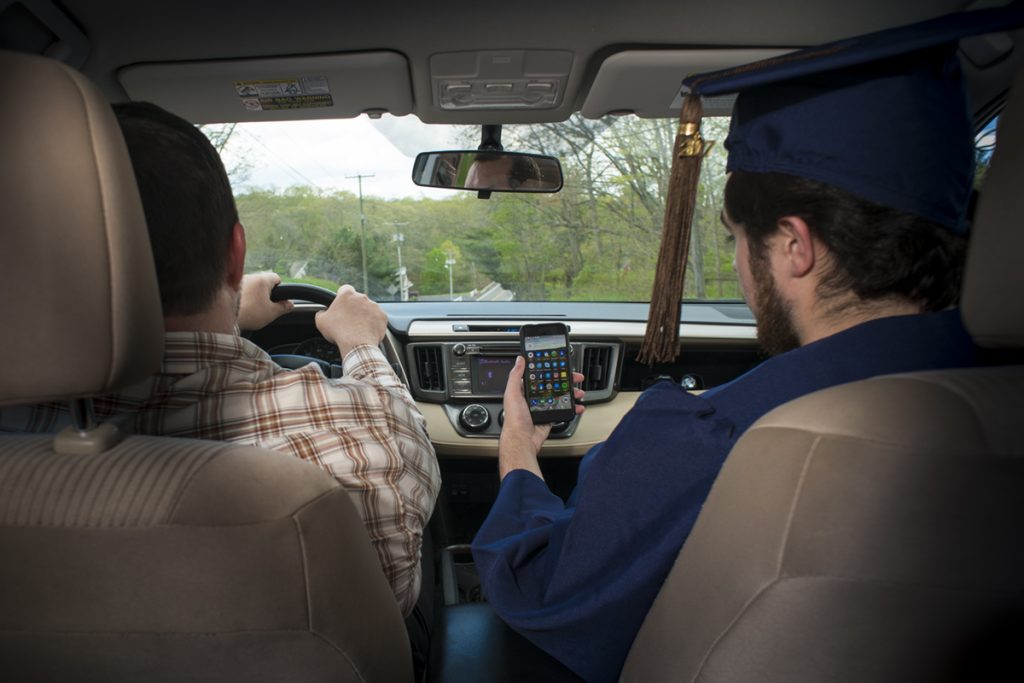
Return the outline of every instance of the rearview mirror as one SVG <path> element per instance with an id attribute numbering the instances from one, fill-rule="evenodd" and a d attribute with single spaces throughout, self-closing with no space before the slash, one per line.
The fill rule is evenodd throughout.
<path id="1" fill-rule="evenodd" d="M 496 151 L 455 150 L 422 153 L 417 156 L 412 173 L 412 181 L 418 186 L 454 189 L 511 192 L 557 192 L 562 188 L 563 180 L 562 171 L 558 160 L 554 157 L 520 153 Z"/>

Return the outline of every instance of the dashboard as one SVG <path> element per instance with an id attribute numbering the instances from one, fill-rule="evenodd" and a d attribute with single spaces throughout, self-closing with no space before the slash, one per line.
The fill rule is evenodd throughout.
<path id="1" fill-rule="evenodd" d="M 294 345 L 290 351 L 277 351 L 280 353 L 290 353 L 295 355 L 308 356 L 333 364 L 341 364 L 341 358 L 339 350 L 336 345 L 328 341 L 321 336 L 314 336 L 306 339 Z"/>
<path id="2" fill-rule="evenodd" d="M 541 455 L 551 457 L 578 457 L 607 437 L 643 390 L 658 381 L 672 381 L 697 391 L 730 381 L 762 360 L 756 343 L 753 317 L 745 305 L 738 302 L 684 304 L 681 328 L 682 351 L 675 362 L 650 367 L 636 361 L 645 330 L 648 304 L 612 303 L 435 302 L 381 303 L 389 318 L 389 330 L 382 347 L 393 367 L 407 384 L 427 422 L 429 434 L 440 458 L 495 458 L 503 418 L 501 398 L 509 370 L 518 351 L 518 331 L 522 324 L 557 320 L 566 324 L 570 332 L 572 368 L 585 376 L 585 415 L 556 425 Z M 334 365 L 341 363 L 337 349 L 318 334 L 313 320 L 319 305 L 299 303 L 294 310 L 268 327 L 246 335 L 271 354 L 287 354 L 311 357 Z"/>
<path id="3" fill-rule="evenodd" d="M 496 462 L 502 419 L 501 398 L 511 361 L 518 352 L 518 329 L 525 323 L 560 321 L 569 327 L 572 368 L 584 374 L 585 412 L 567 424 L 556 426 L 539 455 L 545 481 L 555 494 L 566 498 L 575 486 L 579 459 L 593 446 L 606 440 L 646 387 L 661 381 L 672 381 L 697 391 L 731 381 L 761 361 L 752 314 L 743 303 L 688 304 L 683 306 L 680 333 L 682 350 L 675 362 L 650 366 L 636 361 L 646 328 L 648 305 L 623 303 L 431 302 L 381 303 L 389 318 L 389 328 L 381 347 L 392 366 L 407 385 L 424 417 L 442 474 L 442 487 L 431 525 L 433 537 L 440 547 L 469 543 L 493 504 L 499 485 Z M 246 336 L 270 353 L 313 357 L 339 371 L 338 351 L 318 334 L 314 320 L 319 305 L 298 302 L 293 310 L 270 325 Z"/>

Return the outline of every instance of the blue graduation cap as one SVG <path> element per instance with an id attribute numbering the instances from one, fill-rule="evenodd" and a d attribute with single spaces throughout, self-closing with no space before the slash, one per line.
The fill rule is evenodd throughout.
<path id="1" fill-rule="evenodd" d="M 812 179 L 850 192 L 864 199 L 925 218 L 962 235 L 967 229 L 966 213 L 972 189 L 974 166 L 973 127 L 957 56 L 959 39 L 1024 26 L 1024 0 L 998 8 L 951 14 L 936 19 L 805 49 L 756 63 L 687 77 L 683 82 L 684 97 L 646 334 L 638 358 L 642 363 L 668 362 L 679 353 L 678 326 L 694 202 L 701 161 L 708 147 L 700 136 L 701 97 L 738 93 L 727 141 L 727 171 L 778 172 Z"/>
<path id="2" fill-rule="evenodd" d="M 1019 0 L 1004 7 L 960 13 L 798 51 L 756 63 L 688 77 L 683 81 L 683 89 L 703 97 L 738 92 L 729 135 L 724 145 L 730 151 L 726 169 L 791 174 L 830 184 L 876 203 L 916 214 L 961 234 L 966 231 L 965 215 L 971 192 L 974 166 L 973 126 L 956 54 L 958 39 L 1024 26 L 1024 3 Z"/>

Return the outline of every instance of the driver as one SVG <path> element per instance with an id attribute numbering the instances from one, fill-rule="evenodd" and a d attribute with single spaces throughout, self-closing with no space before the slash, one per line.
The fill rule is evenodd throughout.
<path id="1" fill-rule="evenodd" d="M 493 190 L 535 189 L 540 178 L 540 170 L 536 162 L 528 156 L 498 153 L 477 153 L 467 172 L 465 187 L 469 189 Z"/>
<path id="2" fill-rule="evenodd" d="M 164 357 L 159 371 L 145 382 L 93 401 L 97 418 L 116 418 L 136 433 L 229 441 L 282 451 L 326 470 L 345 487 L 356 505 L 400 608 L 407 617 L 416 603 L 421 583 L 420 558 L 423 532 L 434 506 L 440 483 L 438 464 L 420 411 L 378 347 L 386 331 L 387 316 L 377 304 L 345 284 L 329 307 L 316 315 L 316 326 L 327 340 L 339 346 L 345 377 L 329 380 L 314 362 L 298 370 L 282 370 L 262 349 L 238 335 L 238 327 L 258 330 L 292 308 L 290 302 L 272 303 L 268 293 L 281 280 L 274 274 L 243 276 L 246 248 L 245 236 L 222 161 L 206 137 L 194 125 L 149 103 L 131 103 L 114 106 L 136 174 L 154 254 L 166 329 Z M 69 424 L 66 403 L 0 410 L 0 431 L 56 431 Z"/>

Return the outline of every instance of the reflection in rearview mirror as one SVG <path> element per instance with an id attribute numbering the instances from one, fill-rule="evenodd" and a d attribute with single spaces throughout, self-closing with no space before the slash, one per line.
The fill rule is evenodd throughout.
<path id="1" fill-rule="evenodd" d="M 412 177 L 414 183 L 420 186 L 455 189 L 513 192 L 557 192 L 562 188 L 563 179 L 560 164 L 555 157 L 509 152 L 457 150 L 453 151 L 429 152 L 419 154 L 415 161 Z"/>

